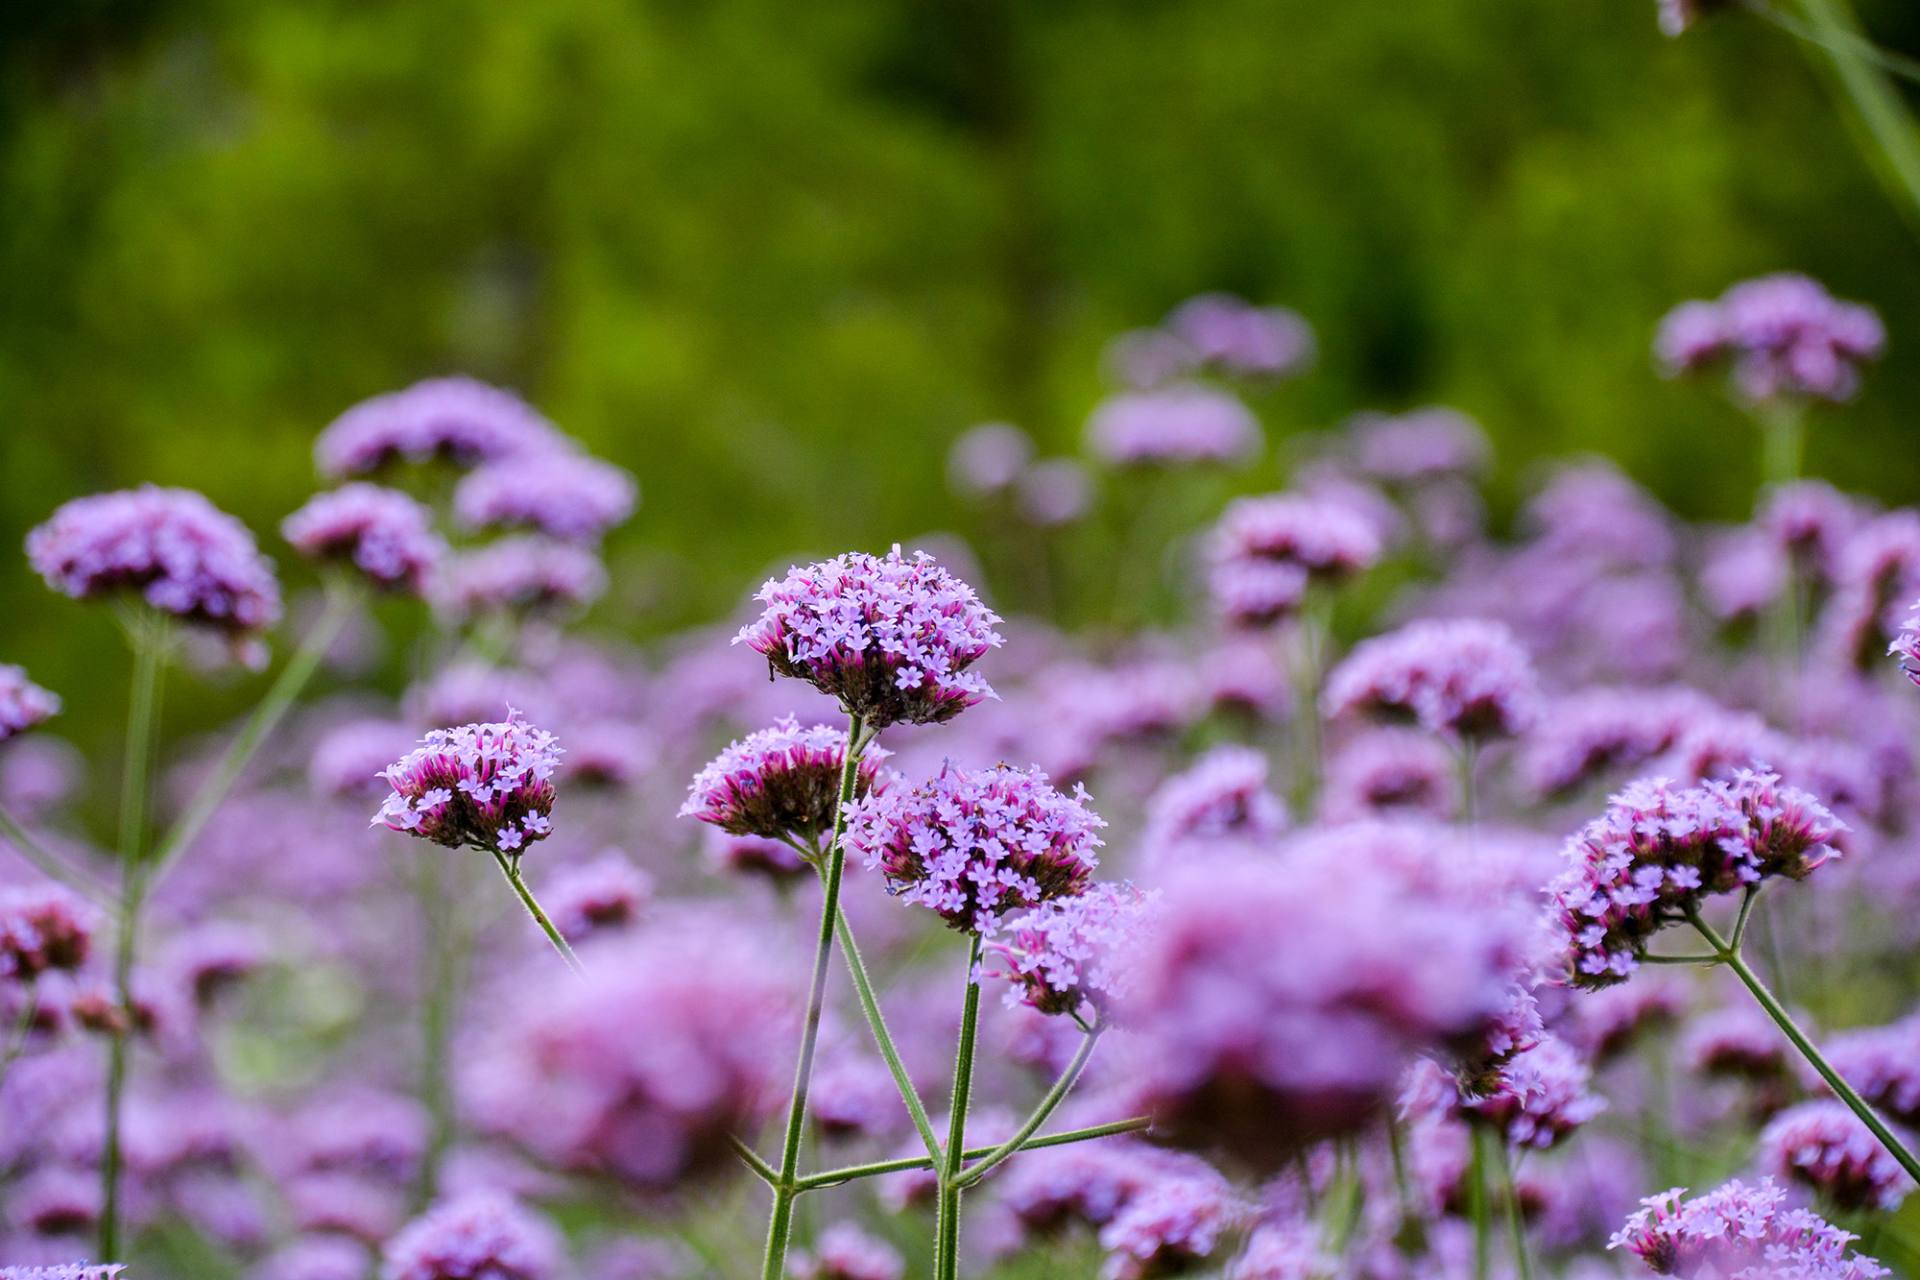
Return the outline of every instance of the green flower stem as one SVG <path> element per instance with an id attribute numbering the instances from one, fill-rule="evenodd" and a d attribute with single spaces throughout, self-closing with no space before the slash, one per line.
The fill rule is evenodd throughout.
<path id="1" fill-rule="evenodd" d="M 13 1032 L 0 1055 L 0 1082 L 4 1080 L 9 1069 L 24 1051 L 40 1006 L 39 989 L 38 984 L 30 981 L 27 985 L 23 1006 Z"/>
<path id="2" fill-rule="evenodd" d="M 112 908 L 117 905 L 114 891 L 90 873 L 67 862 L 43 846 L 4 809 L 0 809 L 0 834 L 19 854 L 22 858 L 44 874 L 86 897 L 97 905 Z"/>
<path id="3" fill-rule="evenodd" d="M 1903 211 L 1911 222 L 1920 222 L 1920 133 L 1916 132 L 1914 120 L 1885 71 L 1859 47 L 1867 43 L 1846 0 L 1799 0 L 1799 7 L 1825 50 L 1841 90 L 1850 102 L 1861 125 L 1878 149 L 1881 160 L 1880 176 L 1893 194 L 1904 201 Z"/>
<path id="4" fill-rule="evenodd" d="M 1731 969 L 1794 1046 L 1841 1100 L 1845 1103 L 1910 1176 L 1920 1182 L 1920 1161 L 1891 1131 L 1875 1112 L 1831 1065 L 1793 1019 L 1782 1004 L 1747 964 L 1741 955 L 1695 912 L 1689 915 L 1690 921 L 1715 950 L 1720 963 Z"/>
<path id="5" fill-rule="evenodd" d="M 743 1162 L 759 1177 L 770 1185 L 778 1185 L 778 1174 L 751 1146 L 737 1136 L 729 1136 L 729 1143 Z"/>
<path id="6" fill-rule="evenodd" d="M 426 996 L 421 1002 L 421 1054 L 420 1093 L 430 1118 L 429 1140 L 415 1190 L 415 1210 L 422 1211 L 434 1200 L 443 1158 L 453 1142 L 455 1125 L 449 1076 L 452 1024 L 461 981 L 465 941 L 459 905 L 449 901 L 444 849 L 424 845 L 413 854 L 418 859 L 414 890 L 427 925 L 426 953 L 422 984 Z"/>
<path id="7" fill-rule="evenodd" d="M 1101 1033 L 1101 1029 L 1096 1027 L 1086 1033 L 1072 1058 L 1046 1094 L 1014 1135 L 977 1163 L 967 1168 L 957 1179 L 958 1188 L 963 1190 L 975 1184 L 995 1167 L 1023 1148 L 1027 1141 L 1053 1113 L 1075 1085 L 1087 1062 Z"/>
<path id="8" fill-rule="evenodd" d="M 961 1185 L 959 1181 L 964 1158 L 967 1113 L 969 1107 L 976 1046 L 980 992 L 978 974 L 983 945 L 982 935 L 973 933 L 970 943 L 961 1024 L 953 1081 L 948 1138 L 938 1194 L 934 1280 L 958 1280 L 958 1255 L 960 1232 Z"/>
<path id="9" fill-rule="evenodd" d="M 866 1178 L 894 1173 L 939 1167 L 927 1157 L 907 1157 L 825 1171 L 800 1180 L 797 1188 L 803 1192 L 827 1188 Z M 1151 1124 L 1151 1119 L 1145 1116 L 1031 1138 L 1019 1150 L 1031 1151 L 1146 1130 Z M 980 1147 L 967 1150 L 964 1158 L 971 1160 L 983 1158 L 997 1151 L 999 1147 Z"/>
<path id="10" fill-rule="evenodd" d="M 859 1002 L 875 1042 L 935 1166 L 943 1161 L 942 1151 L 930 1118 L 893 1041 L 867 971 L 844 911 L 836 914 L 835 928 L 843 957 L 849 969 Z"/>
<path id="11" fill-rule="evenodd" d="M 102 1205 L 98 1229 L 98 1257 L 119 1258 L 122 1158 L 122 1116 L 134 1024 L 132 982 L 138 940 L 139 918 L 149 881 L 144 859 L 152 765 L 159 729 L 163 677 L 170 637 L 168 624 L 157 615 L 136 614 L 128 621 L 134 654 L 134 673 L 129 705 L 125 766 L 120 810 L 119 845 L 122 881 L 116 924 L 114 990 L 122 1024 L 110 1034 L 101 1163 Z"/>
<path id="12" fill-rule="evenodd" d="M 1470 1217 L 1474 1233 L 1474 1280 L 1488 1280 L 1490 1274 L 1491 1236 L 1487 1145 L 1491 1136 L 1486 1125 L 1476 1120 L 1469 1120 L 1470 1158 L 1467 1187 Z"/>
<path id="13" fill-rule="evenodd" d="M 337 636 L 354 615 L 362 598 L 358 586 L 343 579 L 329 584 L 325 610 L 288 661 L 179 820 L 166 833 L 153 860 L 150 878 L 157 881 L 174 866 L 215 814 L 263 742 L 272 733 L 306 687 Z"/>
<path id="14" fill-rule="evenodd" d="M 490 851 L 513 890 L 532 919 L 540 928 L 561 958 L 576 976 L 583 976 L 586 971 L 570 945 L 542 908 L 520 872 L 519 858 L 495 849 Z"/>
<path id="15" fill-rule="evenodd" d="M 1319 791 L 1323 749 L 1319 711 L 1320 690 L 1331 633 L 1331 596 L 1310 586 L 1299 610 L 1295 639 L 1298 643 L 1288 662 L 1294 693 L 1294 740 L 1292 745 L 1294 773 L 1293 800 L 1296 812 L 1309 812 Z"/>
<path id="16" fill-rule="evenodd" d="M 798 1194 L 798 1166 L 805 1129 L 806 1107 L 824 1002 L 829 961 L 833 947 L 843 869 L 846 809 L 854 797 L 861 754 L 866 744 L 863 717 L 850 715 L 832 840 L 828 850 L 821 915 L 811 975 L 809 995 L 789 1109 L 781 1162 L 776 1183 L 763 1265 L 763 1280 L 784 1280 L 795 1198 Z"/>
<path id="17" fill-rule="evenodd" d="M 1500 1165 L 1507 1218 L 1518 1280 L 1532 1280 L 1532 1270 L 1523 1221 L 1513 1161 L 1506 1143 L 1503 1139 L 1497 1145 L 1498 1161 Z"/>

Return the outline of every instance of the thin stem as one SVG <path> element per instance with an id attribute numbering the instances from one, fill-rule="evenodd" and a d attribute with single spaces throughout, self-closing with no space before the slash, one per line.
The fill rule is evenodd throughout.
<path id="1" fill-rule="evenodd" d="M 1711 965 L 1720 963 L 1720 957 L 1716 954 L 1697 953 L 1693 954 L 1670 955 L 1646 954 L 1640 958 L 1643 963 L 1662 965 Z"/>
<path id="2" fill-rule="evenodd" d="M 1729 940 L 1729 948 L 1737 952 L 1742 944 L 1760 889 L 1760 885 L 1749 885 L 1744 891 L 1733 931 Z"/>
<path id="3" fill-rule="evenodd" d="M 855 940 L 851 927 L 842 911 L 836 916 L 835 928 L 842 954 L 850 972 L 858 1000 L 875 1042 L 891 1074 L 897 1089 L 935 1166 L 942 1162 L 942 1151 L 930 1118 L 905 1066 L 887 1027 L 883 1013 Z"/>
<path id="4" fill-rule="evenodd" d="M 1689 918 L 1696 928 L 1721 954 L 1722 960 L 1740 979 L 1763 1009 L 1834 1092 L 1854 1113 L 1911 1177 L 1920 1180 L 1920 1161 L 1891 1131 L 1873 1110 L 1832 1066 L 1795 1022 L 1785 1008 L 1741 957 L 1696 913 Z"/>
<path id="5" fill-rule="evenodd" d="M 1295 638 L 1297 645 L 1288 665 L 1293 678 L 1294 756 L 1294 783 L 1292 799 L 1297 813 L 1309 813 L 1319 790 L 1323 750 L 1319 712 L 1320 684 L 1330 629 L 1328 615 L 1330 603 L 1319 591 L 1310 587 L 1299 612 Z"/>
<path id="6" fill-rule="evenodd" d="M 1468 738 L 1461 742 L 1457 754 L 1459 769 L 1462 812 L 1461 821 L 1471 833 L 1477 824 L 1477 782 L 1479 747 L 1477 740 Z"/>
<path id="7" fill-rule="evenodd" d="M 865 722 L 859 714 L 852 714 L 849 721 L 833 835 L 828 851 L 821 916 L 811 975 L 808 1002 L 791 1097 L 778 1180 L 775 1186 L 763 1267 L 763 1280 L 783 1280 L 795 1201 L 798 1165 L 805 1128 L 806 1107 L 824 1003 L 830 956 L 833 948 L 844 862 L 844 836 L 847 808 L 854 796 L 861 754 L 865 746 Z"/>
<path id="8" fill-rule="evenodd" d="M 798 1180 L 797 1189 L 803 1192 L 821 1189 L 875 1176 L 938 1167 L 935 1162 L 926 1157 L 905 1157 L 826 1171 Z M 1143 1116 L 1031 1138 L 1019 1149 L 1023 1152 L 1049 1148 L 1145 1130 L 1151 1126 L 1151 1118 Z M 999 1147 L 979 1147 L 966 1150 L 965 1159 L 974 1160 L 993 1154 Z"/>
<path id="9" fill-rule="evenodd" d="M 1800 0 L 1800 9 L 1821 39 L 1838 81 L 1862 125 L 1878 149 L 1881 158 L 1880 175 L 1890 189 L 1907 203 L 1903 211 L 1912 222 L 1920 212 L 1920 143 L 1912 117 L 1884 70 L 1859 52 L 1856 46 L 1866 41 L 1846 0 Z M 1853 47 L 1844 49 L 1833 47 L 1842 43 Z"/>
<path id="10" fill-rule="evenodd" d="M 102 1202 L 98 1234 L 99 1256 L 108 1259 L 120 1256 L 120 1228 L 122 1155 L 122 1113 L 135 1020 L 132 987 L 140 915 L 148 879 L 143 863 L 152 765 L 159 725 L 162 681 L 169 635 L 164 620 L 136 614 L 129 629 L 134 651 L 134 674 L 128 714 L 126 757 L 120 810 L 119 843 L 122 883 L 117 919 L 113 985 L 122 1023 L 110 1033 L 101 1164 Z"/>
<path id="11" fill-rule="evenodd" d="M 1518 1280 L 1532 1280 L 1532 1271 L 1523 1222 L 1513 1160 L 1505 1142 L 1498 1143 L 1498 1158 L 1502 1176 L 1507 1219 L 1514 1256 Z"/>
<path id="12" fill-rule="evenodd" d="M 959 1040 L 956 1056 L 945 1163 L 938 1194 L 934 1280 L 957 1280 L 962 1189 L 959 1181 L 964 1155 L 966 1126 L 975 1056 L 980 992 L 978 974 L 983 945 L 981 934 L 971 935 Z"/>
<path id="13" fill-rule="evenodd" d="M 217 811 L 258 750 L 300 696 L 336 638 L 354 614 L 360 599 L 358 590 L 344 583 L 330 585 L 326 608 L 282 670 L 178 821 L 171 827 L 157 849 L 150 875 L 156 881 L 167 873 L 190 846 Z"/>
<path id="14" fill-rule="evenodd" d="M 577 976 L 583 976 L 586 971 L 570 945 L 542 908 L 521 873 L 518 859 L 496 849 L 491 851 L 497 863 L 526 910 L 568 967 Z"/>
<path id="15" fill-rule="evenodd" d="M 1747 7 L 1750 12 L 1797 38 L 1835 54 L 1842 54 L 1864 58 L 1892 75 L 1920 83 L 1920 61 L 1878 45 L 1863 36 L 1842 32 L 1822 33 L 1805 23 L 1763 3 L 1751 3 Z"/>
<path id="16" fill-rule="evenodd" d="M 1072 1058 L 1046 1094 L 1016 1132 L 980 1162 L 967 1168 L 956 1181 L 961 1190 L 974 1185 L 992 1169 L 1020 1150 L 1028 1139 L 1054 1112 L 1076 1083 L 1087 1062 L 1100 1035 L 1100 1029 L 1087 1032 Z"/>
<path id="17" fill-rule="evenodd" d="M 1474 1232 L 1474 1275 L 1477 1280 L 1488 1280 L 1490 1273 L 1490 1216 L 1486 1146 L 1489 1138 L 1486 1125 L 1477 1121 L 1469 1121 L 1470 1163 L 1468 1177 L 1469 1210 Z"/>
<path id="18" fill-rule="evenodd" d="M 38 984 L 30 981 L 26 987 L 21 1013 L 10 1038 L 5 1047 L 4 1054 L 0 1054 L 0 1081 L 3 1081 L 9 1069 L 24 1051 L 40 1007 L 40 997 Z"/>
<path id="19" fill-rule="evenodd" d="M 81 894 L 101 906 L 112 907 L 116 906 L 114 891 L 89 872 L 70 864 L 43 846 L 18 821 L 0 808 L 0 834 L 22 858 L 44 874 Z"/>
<path id="20" fill-rule="evenodd" d="M 425 846 L 412 854 L 417 860 L 413 888 L 427 926 L 426 952 L 423 958 L 421 1017 L 420 1095 L 430 1119 L 429 1139 L 415 1189 L 415 1211 L 423 1211 L 434 1200 L 443 1159 L 454 1140 L 455 1120 L 449 1076 L 452 1026 L 458 999 L 465 942 L 459 906 L 449 900 L 444 850 Z"/>
<path id="21" fill-rule="evenodd" d="M 745 1164 L 759 1177 L 770 1185 L 778 1185 L 778 1174 L 752 1147 L 739 1137 L 730 1135 L 729 1143 Z"/>

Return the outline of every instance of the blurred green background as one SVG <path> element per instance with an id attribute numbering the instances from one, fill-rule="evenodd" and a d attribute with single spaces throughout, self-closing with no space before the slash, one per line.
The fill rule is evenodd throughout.
<path id="1" fill-rule="evenodd" d="M 1755 478 L 1749 427 L 1709 389 L 1659 381 L 1646 351 L 1653 324 L 1670 304 L 1768 269 L 1802 268 L 1886 315 L 1892 351 L 1856 405 L 1819 416 L 1810 467 L 1894 501 L 1912 497 L 1920 470 L 1906 409 L 1920 391 L 1920 243 L 1873 178 L 1806 49 L 1747 15 L 1718 16 L 1679 41 L 1658 34 L 1651 0 L 1401 0 L 1389 6 L 1274 0 L 820 0 L 610 0 L 74 3 L 0 6 L 0 544 L 9 547 L 66 497 L 146 480 L 195 486 L 251 522 L 284 563 L 274 525 L 312 490 L 311 436 L 356 399 L 454 369 L 518 387 L 567 429 L 641 477 L 645 507 L 611 547 L 617 586 L 600 619 L 642 633 L 722 614 L 788 552 L 879 546 L 953 521 L 942 461 L 955 433 L 985 416 L 1018 420 L 1054 450 L 1073 448 L 1100 387 L 1101 345 L 1204 288 L 1297 307 L 1319 329 L 1321 367 L 1266 405 L 1275 432 L 1326 426 L 1356 408 L 1450 401 L 1479 416 L 1500 443 L 1506 491 L 1544 454 L 1604 450 L 1689 514 L 1743 515 Z M 20 661 L 69 698 L 73 731 L 119 707 L 125 668 L 106 617 L 53 598 L 7 553 L 0 659 Z M 1885 0 L 1862 15 L 1885 45 L 1920 46 L 1920 8 Z"/>

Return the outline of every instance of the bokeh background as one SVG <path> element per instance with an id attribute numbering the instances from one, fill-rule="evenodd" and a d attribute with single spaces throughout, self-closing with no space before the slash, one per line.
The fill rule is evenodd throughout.
<path id="1" fill-rule="evenodd" d="M 1857 403 L 1815 421 L 1809 467 L 1848 488 L 1911 501 L 1920 473 L 1909 408 L 1920 396 L 1920 242 L 1875 182 L 1807 49 L 1747 16 L 1729 15 L 1668 41 L 1641 0 L 1402 0 L 1388 7 L 1284 0 L 915 0 L 653 0 L 75 3 L 0 5 L 0 542 L 8 548 L 66 497 L 147 480 L 195 486 L 251 523 L 286 566 L 274 527 L 313 490 L 312 435 L 353 401 L 437 372 L 464 371 L 517 388 L 590 447 L 640 476 L 645 506 L 609 548 L 616 585 L 595 623 L 637 637 L 729 612 L 768 569 L 799 553 L 879 546 L 960 521 L 942 466 L 953 436 L 984 417 L 1016 420 L 1053 452 L 1076 449 L 1109 338 L 1208 288 L 1298 308 L 1319 330 L 1320 367 L 1260 404 L 1274 435 L 1321 429 L 1359 408 L 1452 402 L 1480 418 L 1501 448 L 1496 496 L 1546 455 L 1603 450 L 1689 516 L 1743 516 L 1756 478 L 1750 427 L 1708 387 L 1663 383 L 1647 355 L 1652 326 L 1669 304 L 1769 269 L 1800 268 L 1883 312 L 1892 350 Z M 46 594 L 16 555 L 0 555 L 4 652 L 68 695 L 67 734 L 110 744 L 125 691 L 121 646 L 104 619 Z M 1862 14 L 1883 45 L 1920 47 L 1920 9 L 1886 0 Z M 178 712 L 204 725 L 228 709 L 217 688 Z"/>

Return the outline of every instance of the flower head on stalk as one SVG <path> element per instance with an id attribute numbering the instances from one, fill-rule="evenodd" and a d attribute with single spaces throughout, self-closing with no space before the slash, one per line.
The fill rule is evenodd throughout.
<path id="1" fill-rule="evenodd" d="M 1044 1014 L 1103 1014 L 1113 999 L 1124 996 L 1128 971 L 1123 954 L 1150 926 L 1156 896 L 1125 882 L 1096 884 L 1076 896 L 1052 900 L 1004 919 L 994 939 L 985 946 L 986 976 L 1005 979 L 1010 985 L 1004 997 L 1009 1008 L 1022 1003 Z"/>
<path id="2" fill-rule="evenodd" d="M 547 895 L 547 908 L 561 935 L 574 944 L 627 929 L 643 916 L 653 896 L 653 880 L 616 850 L 610 850 L 594 860 L 569 867 L 556 874 Z"/>
<path id="3" fill-rule="evenodd" d="M 1488 1091 L 1463 1101 L 1464 1111 L 1498 1127 L 1508 1145 L 1518 1148 L 1546 1149 L 1556 1144 L 1605 1109 L 1605 1102 L 1590 1090 L 1591 1073 L 1586 1063 L 1563 1041 L 1548 1035 L 1515 1055 L 1497 1069 Z"/>
<path id="4" fill-rule="evenodd" d="M 320 472 L 331 477 L 370 474 L 397 462 L 418 463 L 444 461 L 460 467 L 564 448 L 564 437 L 532 407 L 511 392 L 465 377 L 427 379 L 404 389 L 376 396 L 348 409 L 319 435 L 314 448 Z"/>
<path id="5" fill-rule="evenodd" d="M 1654 1272 L 1690 1280 L 1770 1280 L 1779 1276 L 1800 1280 L 1878 1280 L 1890 1273 L 1875 1260 L 1848 1250 L 1857 1237 L 1832 1225 L 1808 1209 L 1787 1209 L 1785 1194 L 1771 1178 L 1764 1178 L 1755 1186 L 1736 1179 L 1711 1192 L 1688 1201 L 1682 1188 L 1647 1198 L 1609 1242 L 1608 1247 L 1634 1253 Z"/>
<path id="6" fill-rule="evenodd" d="M 1248 1219 L 1250 1208 L 1220 1173 L 1201 1165 L 1179 1175 L 1155 1179 L 1130 1198 L 1100 1230 L 1099 1243 L 1109 1256 L 1101 1272 L 1102 1280 L 1146 1280 L 1189 1270 L 1213 1256 L 1220 1243 Z"/>
<path id="7" fill-rule="evenodd" d="M 1324 497 L 1294 494 L 1239 499 L 1228 507 L 1212 534 L 1210 589 L 1220 614 L 1239 626 L 1268 626 L 1297 610 L 1310 583 L 1337 584 L 1373 565 L 1382 552 L 1380 535 L 1371 520 L 1351 504 Z"/>
<path id="8" fill-rule="evenodd" d="M 59 712 L 62 703 L 58 696 L 32 682 L 23 668 L 10 664 L 0 664 L 0 744 L 39 725 Z"/>
<path id="9" fill-rule="evenodd" d="M 923 551 L 905 558 L 897 545 L 884 558 L 856 552 L 789 571 L 785 578 L 768 581 L 754 597 L 766 605 L 760 618 L 742 628 L 734 640 L 765 656 L 772 672 L 802 679 L 839 700 L 843 710 L 862 719 L 873 731 L 895 723 L 943 722 L 994 693 L 970 667 L 1003 639 L 994 628 L 1001 618 L 981 603 L 972 588 L 947 572 Z"/>
<path id="10" fill-rule="evenodd" d="M 401 1231 L 386 1245 L 382 1280 L 551 1280 L 560 1272 L 565 1248 L 558 1233 L 544 1220 L 531 1214 L 507 1196 L 491 1192 L 476 1192 L 441 1202 Z"/>
<path id="11" fill-rule="evenodd" d="M 1413 721 L 1429 732 L 1469 741 L 1513 736 L 1531 727 L 1539 712 L 1539 691 L 1531 661 L 1510 630 L 1501 624 L 1480 619 L 1415 622 L 1400 630 L 1361 642 L 1329 675 L 1322 703 L 1329 718 L 1367 715 Z"/>
<path id="12" fill-rule="evenodd" d="M 1239 840 L 1262 841 L 1279 834 L 1288 824 L 1284 803 L 1268 788 L 1269 762 L 1259 750 L 1238 746 L 1222 746 L 1209 751 L 1189 768 L 1164 782 L 1150 797 L 1143 844 L 1156 857 L 1163 857 L 1168 849 L 1203 847 L 1210 842 Z"/>
<path id="13" fill-rule="evenodd" d="M 1031 437 L 1019 428 L 1008 423 L 988 422 L 969 428 L 954 441 L 948 452 L 947 469 L 950 486 L 958 493 L 978 497 L 992 497 L 1006 494 L 1017 485 L 1032 461 L 1034 446 Z"/>
<path id="14" fill-rule="evenodd" d="M 812 844 L 832 828 L 839 810 L 841 777 L 848 743 L 846 731 L 825 725 L 800 726 L 791 716 L 733 743 L 695 776 L 679 815 L 704 821 L 730 834 L 778 839 L 788 836 Z M 855 798 L 886 788 L 890 775 L 883 773 L 880 762 L 890 753 L 873 745 L 862 754 L 856 771 Z"/>
<path id="15" fill-rule="evenodd" d="M 72 972 L 84 965 L 89 955 L 97 922 L 93 911 L 67 891 L 51 886 L 0 889 L 0 978 L 29 982 L 50 971 Z"/>
<path id="16" fill-rule="evenodd" d="M 1759 1137 L 1762 1162 L 1777 1175 L 1815 1191 L 1825 1203 L 1843 1211 L 1894 1210 L 1915 1186 L 1896 1160 L 1846 1104 L 1830 1099 L 1800 1103 L 1773 1117 Z"/>
<path id="17" fill-rule="evenodd" d="M 527 847 L 551 832 L 549 816 L 556 796 L 552 780 L 562 753 L 552 734 L 531 725 L 510 709 L 507 721 L 431 731 L 419 747 L 383 771 L 392 791 L 371 822 L 452 848 L 471 847 L 518 856 Z"/>
<path id="18" fill-rule="evenodd" d="M 1825 1051 L 1831 1065 L 1868 1103 L 1908 1128 L 1920 1127 L 1920 1020 L 1912 1015 L 1885 1026 L 1857 1029 L 1834 1036 Z"/>
<path id="19" fill-rule="evenodd" d="M 1470 476 L 1484 469 L 1491 456 L 1491 447 L 1480 425 L 1461 411 L 1441 406 L 1429 406 L 1400 414 L 1362 413 L 1349 420 L 1345 429 L 1351 440 L 1355 467 L 1366 477 L 1385 484 L 1410 486 L 1453 477 Z"/>
<path id="20" fill-rule="evenodd" d="M 605 567 L 592 549 L 538 535 L 510 536 L 448 560 L 432 586 L 431 595 L 436 606 L 451 619 L 464 622 L 490 614 L 541 615 L 585 608 L 603 595 L 607 584 Z"/>
<path id="21" fill-rule="evenodd" d="M 1669 924 L 1685 920 L 1707 897 L 1753 886 L 1770 877 L 1803 878 L 1836 854 L 1831 843 L 1846 827 L 1809 793 L 1781 784 L 1776 774 L 1740 769 L 1731 780 L 1678 788 L 1663 779 L 1638 781 L 1613 798 L 1606 813 L 1571 839 L 1564 852 L 1569 864 L 1549 892 L 1565 952 L 1566 980 L 1576 986 L 1599 987 L 1626 980 L 1637 968 L 1653 935 Z"/>
<path id="22" fill-rule="evenodd" d="M 1691 373 L 1723 364 L 1729 365 L 1734 389 L 1744 399 L 1757 403 L 1813 399 L 1836 401 L 1849 400 L 1858 387 L 1859 367 L 1880 357 L 1885 341 L 1884 327 L 1872 307 L 1836 300 L 1819 283 L 1802 274 L 1780 273 L 1737 283 L 1714 302 L 1688 302 L 1673 310 L 1662 323 L 1655 342 L 1656 357 L 1671 374 Z"/>
<path id="23" fill-rule="evenodd" d="M 461 523 L 469 529 L 525 528 L 563 541 L 593 543 L 631 516 L 638 502 L 638 488 L 631 474 L 612 464 L 570 451 L 548 451 L 483 466 L 465 477 L 454 492 L 454 512 Z"/>
<path id="24" fill-rule="evenodd" d="M 1110 397 L 1095 409 L 1087 428 L 1088 446 L 1095 456 L 1111 465 L 1129 467 L 1169 466 L 1244 462 L 1260 449 L 1263 437 L 1258 419 L 1233 394 L 1200 385 L 1181 384 L 1150 391 L 1129 392 Z"/>
<path id="25" fill-rule="evenodd" d="M 432 528 L 432 515 L 424 506 L 404 493 L 363 482 L 355 482 L 311 499 L 282 523 L 282 534 L 295 549 L 311 559 L 349 564 L 379 588 L 420 596 L 445 553 L 445 545 Z"/>
<path id="26" fill-rule="evenodd" d="M 1069 795 L 1053 788 L 1044 773 L 1002 765 L 982 770 L 966 770 L 948 762 L 938 775 L 911 789 L 895 787 L 856 802 L 848 809 L 847 844 L 885 877 L 890 890 L 908 902 L 929 907 L 956 930 L 992 934 L 1006 913 L 1084 892 L 1097 865 L 1104 821 L 1089 806 L 1090 798 L 1081 784 Z"/>
<path id="27" fill-rule="evenodd" d="M 76 599 L 94 599 L 130 592 L 153 608 L 242 644 L 279 619 L 280 599 L 271 563 L 261 554 L 248 528 L 194 491 L 149 486 L 74 499 L 57 509 L 50 519 L 30 532 L 25 543 L 30 563 L 52 588 Z"/>

